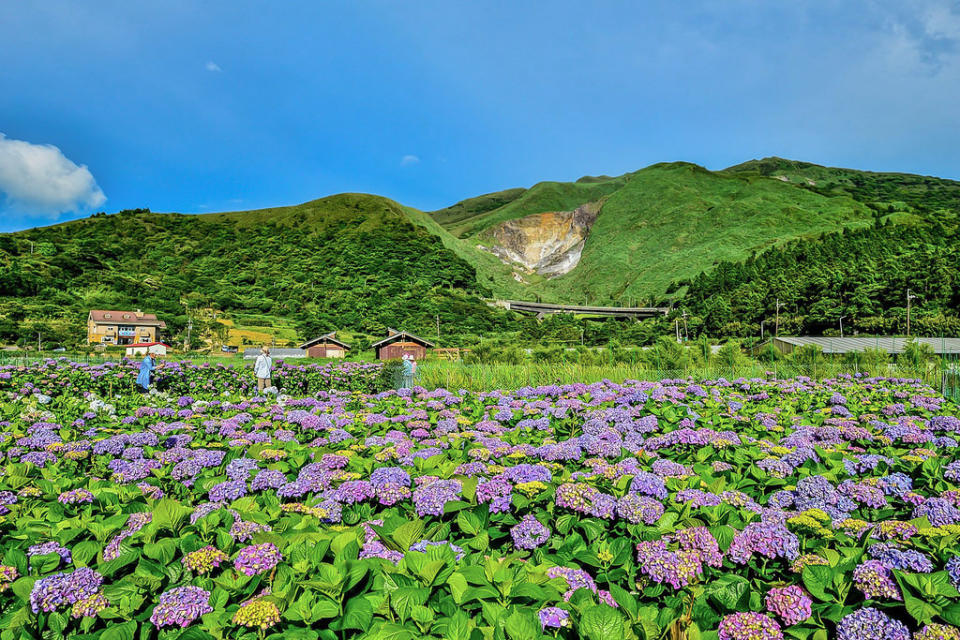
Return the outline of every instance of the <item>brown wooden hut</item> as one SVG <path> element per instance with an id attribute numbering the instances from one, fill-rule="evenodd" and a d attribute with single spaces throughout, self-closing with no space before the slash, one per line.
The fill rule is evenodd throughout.
<path id="1" fill-rule="evenodd" d="M 400 358 L 404 355 L 412 355 L 417 361 L 426 358 L 427 350 L 433 348 L 434 344 L 409 332 L 390 329 L 388 337 L 372 345 L 379 360 L 388 360 Z"/>
<path id="2" fill-rule="evenodd" d="M 335 338 L 335 332 L 332 332 L 313 339 L 300 345 L 300 348 L 306 350 L 308 358 L 344 358 L 346 354 L 350 349 L 349 345 Z"/>

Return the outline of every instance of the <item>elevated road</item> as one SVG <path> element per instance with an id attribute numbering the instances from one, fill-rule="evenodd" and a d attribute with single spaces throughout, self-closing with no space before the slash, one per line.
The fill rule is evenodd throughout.
<path id="1" fill-rule="evenodd" d="M 666 307 L 623 307 L 568 305 L 508 300 L 499 300 L 497 305 L 507 309 L 526 314 L 541 316 L 548 314 L 563 313 L 577 314 L 640 319 L 667 315 L 671 309 Z"/>

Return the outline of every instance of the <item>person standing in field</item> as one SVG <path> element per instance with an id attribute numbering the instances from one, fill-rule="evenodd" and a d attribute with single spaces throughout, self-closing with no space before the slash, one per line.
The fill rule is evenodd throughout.
<path id="1" fill-rule="evenodd" d="M 272 359 L 270 355 L 269 347 L 263 346 L 260 353 L 257 358 L 254 365 L 254 372 L 257 379 L 257 390 L 258 396 L 266 388 L 272 386 Z"/>
<path id="2" fill-rule="evenodd" d="M 413 384 L 413 376 L 414 368 L 412 358 L 413 357 L 405 353 L 402 357 L 402 388 L 411 388 Z"/>
<path id="3" fill-rule="evenodd" d="M 155 363 L 152 355 L 148 350 L 145 354 L 143 359 L 140 364 L 139 372 L 136 381 L 138 389 L 141 393 L 148 393 L 150 388 L 152 373 L 155 368 Z"/>

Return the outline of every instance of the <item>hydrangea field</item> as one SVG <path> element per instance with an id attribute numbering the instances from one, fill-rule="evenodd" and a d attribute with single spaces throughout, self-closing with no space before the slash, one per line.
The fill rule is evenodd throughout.
<path id="1" fill-rule="evenodd" d="M 192 393 L 105 397 L 90 372 L 62 364 L 0 372 L 0 433 L 3 475 L 0 479 L 0 638 L 199 639 L 209 638 L 527 640 L 543 636 L 597 640 L 807 640 L 960 640 L 960 435 L 956 406 L 916 380 L 867 378 L 600 383 L 477 393 L 425 389 L 364 393 L 355 381 L 345 389 L 252 398 L 216 370 L 183 369 Z M 369 376 L 367 368 L 347 366 L 336 377 Z M 51 371 L 70 383 L 55 397 Z"/>
<path id="2" fill-rule="evenodd" d="M 42 394 L 48 396 L 95 394 L 102 396 L 134 392 L 140 361 L 127 359 L 95 365 L 73 362 L 62 358 L 43 360 L 29 366 L 0 365 L 0 392 L 7 391 L 18 396 Z M 155 372 L 155 386 L 167 393 L 200 397 L 218 396 L 225 394 L 253 394 L 257 388 L 249 368 L 221 364 L 195 363 L 188 361 L 161 360 Z M 289 394 L 302 395 L 332 388 L 343 390 L 372 392 L 378 390 L 378 376 L 383 366 L 379 363 L 346 362 L 335 364 L 300 364 L 278 361 L 273 371 L 273 382 Z"/>

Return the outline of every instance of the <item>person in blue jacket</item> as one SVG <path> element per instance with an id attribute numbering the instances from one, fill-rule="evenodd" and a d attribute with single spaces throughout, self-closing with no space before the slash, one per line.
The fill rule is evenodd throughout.
<path id="1" fill-rule="evenodd" d="M 141 362 L 138 375 L 136 381 L 138 389 L 141 393 L 145 393 L 149 392 L 151 382 L 152 374 L 155 368 L 155 362 L 153 357 L 148 350 Z"/>

